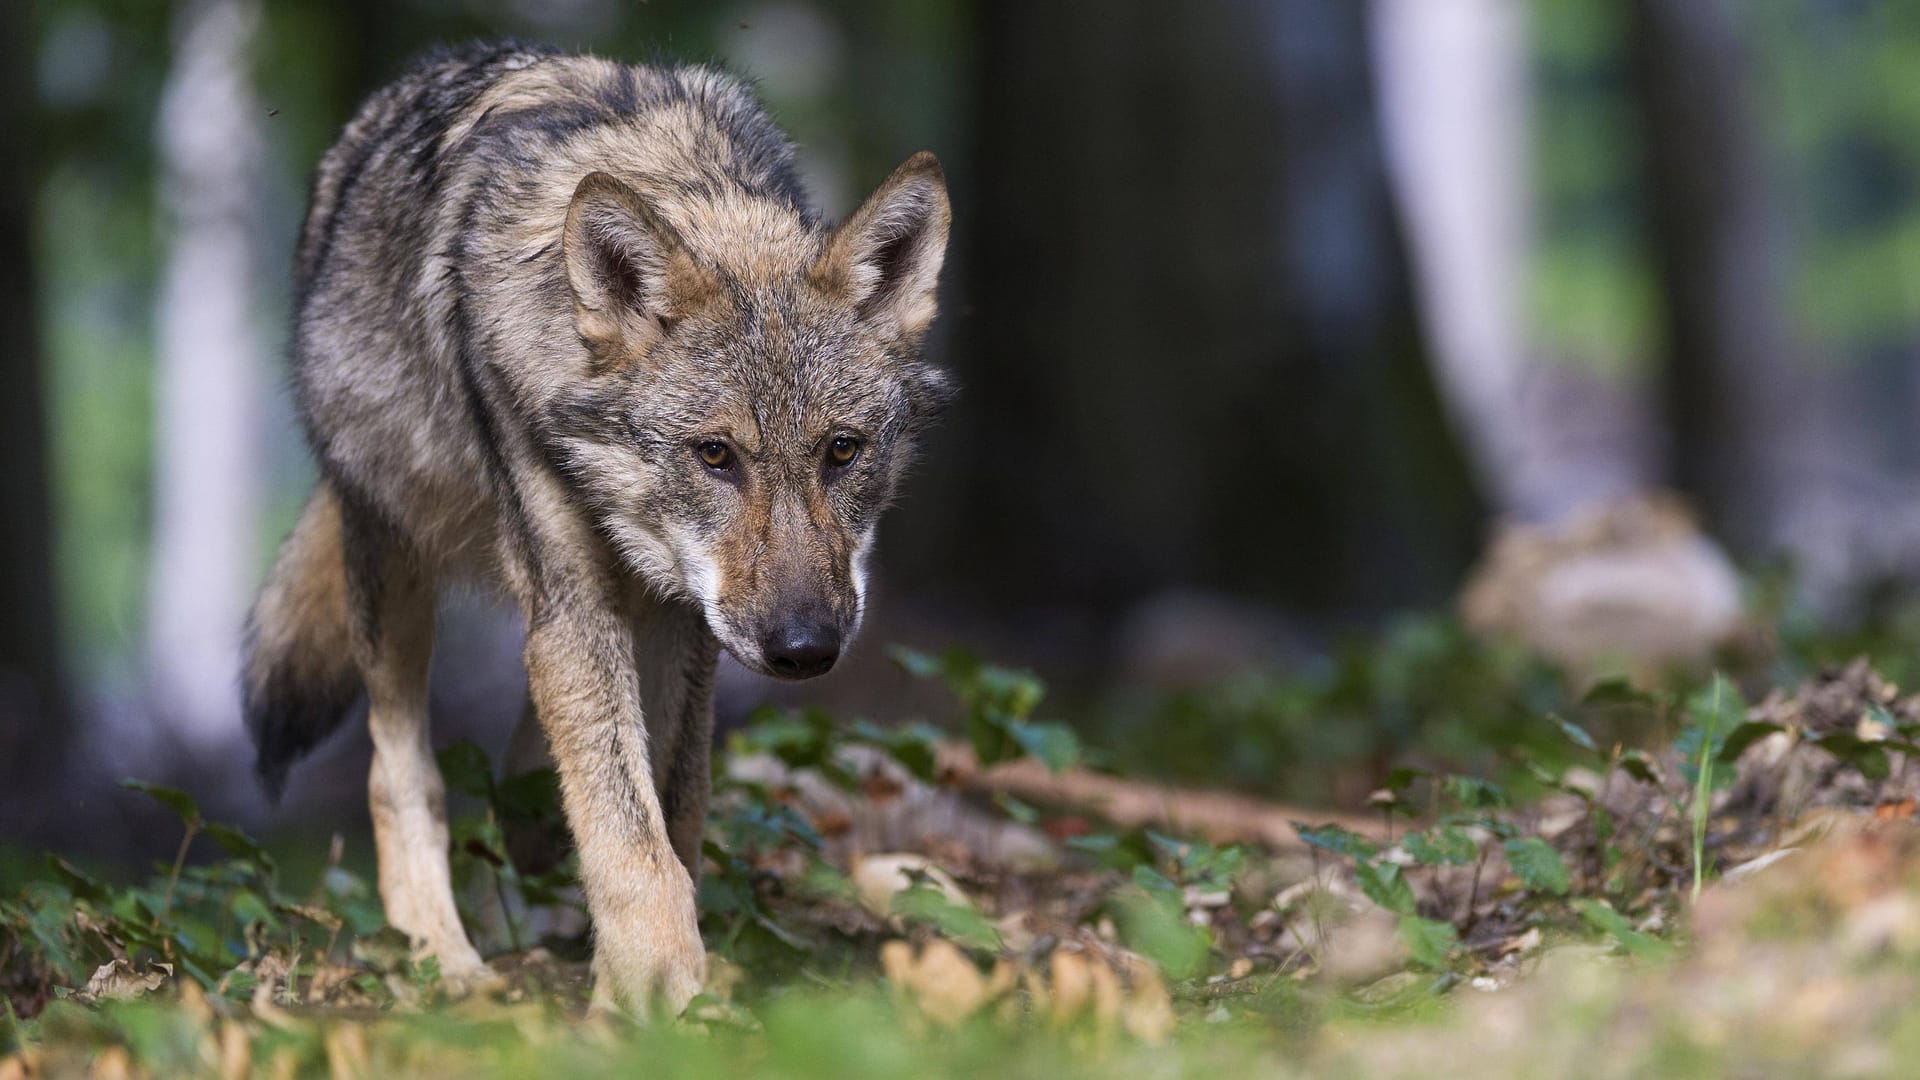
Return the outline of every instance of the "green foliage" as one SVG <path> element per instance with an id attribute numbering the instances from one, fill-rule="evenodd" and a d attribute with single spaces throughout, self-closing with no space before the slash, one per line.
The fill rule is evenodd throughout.
<path id="1" fill-rule="evenodd" d="M 1403 617 L 1395 620 L 1377 640 L 1346 640 L 1326 657 L 1285 672 L 1245 674 L 1218 682 L 1114 700 L 1084 732 L 1100 731 L 1102 750 L 1119 771 L 1200 785 L 1268 793 L 1291 804 L 1328 805 L 1345 802 L 1375 785 L 1382 761 L 1414 761 L 1426 768 L 1505 781 L 1510 748 L 1552 761 L 1566 756 L 1565 739 L 1540 721 L 1545 713 L 1576 714 L 1559 675 L 1534 657 L 1475 639 L 1448 618 Z"/>
<path id="2" fill-rule="evenodd" d="M 1459 945 L 1457 930 L 1451 923 L 1405 915 L 1398 922 L 1398 933 L 1407 946 L 1412 960 L 1417 964 L 1433 970 L 1446 970 L 1451 952 Z"/>
<path id="3" fill-rule="evenodd" d="M 1031 673 L 987 663 L 963 649 L 953 648 L 935 656 L 896 646 L 889 654 L 902 669 L 919 678 L 942 680 L 961 706 L 964 731 L 981 766 L 991 765 L 1025 755 L 1035 757 L 1055 773 L 1080 762 L 1083 755 L 1078 735 L 1061 723 L 1036 721 L 1031 716 L 1045 695 L 1045 685 Z"/>
<path id="4" fill-rule="evenodd" d="M 1504 842 L 1502 846 L 1510 866 L 1523 885 L 1534 891 L 1562 896 L 1570 889 L 1570 875 L 1559 852 L 1538 837 L 1518 837 Z"/>

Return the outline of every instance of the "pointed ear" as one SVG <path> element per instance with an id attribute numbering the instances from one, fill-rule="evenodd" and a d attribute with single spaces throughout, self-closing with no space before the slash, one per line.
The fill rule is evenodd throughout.
<path id="1" fill-rule="evenodd" d="M 881 322 L 907 337 L 922 335 L 935 315 L 937 282 L 946 249 L 951 213 L 941 165 L 932 153 L 917 152 L 891 174 L 829 238 L 814 272 L 815 281 L 827 292 L 856 307 L 864 317 Z"/>
<path id="2" fill-rule="evenodd" d="M 640 193 L 605 172 L 589 173 L 578 185 L 569 206 L 562 241 L 563 260 L 574 303 L 577 326 L 599 369 L 619 366 L 646 355 L 697 303 L 709 284 L 705 273 L 692 261 L 674 228 L 660 216 Z"/>

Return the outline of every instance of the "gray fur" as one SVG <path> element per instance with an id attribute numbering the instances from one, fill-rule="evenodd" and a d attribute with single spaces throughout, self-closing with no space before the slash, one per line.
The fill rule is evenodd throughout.
<path id="1" fill-rule="evenodd" d="M 844 225 L 830 230 L 807 205 L 789 144 L 739 81 L 704 67 L 635 67 L 512 45 L 484 45 L 432 56 L 370 99 L 319 165 L 298 250 L 293 354 L 297 405 L 324 481 L 253 615 L 247 684 L 249 721 L 270 781 L 338 721 L 340 666 L 308 655 L 319 643 L 352 641 L 363 674 L 413 669 L 381 651 L 396 601 L 464 580 L 501 588 L 526 614 L 533 695 L 558 765 L 602 946 L 596 968 L 620 1001 L 686 990 L 684 926 L 660 930 L 636 923 L 608 865 L 686 864 L 680 882 L 698 872 L 714 654 L 724 646 L 754 669 L 779 673 L 777 638 L 798 618 L 825 625 L 834 641 L 850 640 L 861 618 L 863 561 L 876 523 L 911 458 L 914 436 L 945 399 L 946 380 L 919 358 L 949 222 L 944 183 L 930 155 L 913 157 Z M 414 688 L 397 675 L 374 696 L 376 723 L 407 731 Z M 401 800 L 392 820 L 438 809 Z M 389 766 L 416 751 L 392 734 Z M 689 898 L 672 897 L 666 921 L 682 920 Z"/>

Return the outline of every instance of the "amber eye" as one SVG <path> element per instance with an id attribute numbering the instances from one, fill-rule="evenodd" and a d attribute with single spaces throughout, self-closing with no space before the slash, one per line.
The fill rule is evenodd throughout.
<path id="1" fill-rule="evenodd" d="M 853 462 L 858 455 L 861 447 L 859 440 L 849 435 L 840 435 L 833 438 L 828 447 L 829 462 L 836 466 L 846 466 Z"/>
<path id="2" fill-rule="evenodd" d="M 712 469 L 718 471 L 729 469 L 734 464 L 734 453 L 726 443 L 716 440 L 701 442 L 696 448 L 696 453 L 703 464 Z"/>

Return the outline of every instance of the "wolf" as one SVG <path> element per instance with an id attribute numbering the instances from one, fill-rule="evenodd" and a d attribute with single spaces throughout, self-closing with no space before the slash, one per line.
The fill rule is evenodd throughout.
<path id="1" fill-rule="evenodd" d="M 845 221 L 829 226 L 803 193 L 790 143 L 741 81 L 705 66 L 638 66 L 504 42 L 429 55 L 365 103 L 318 165 L 294 260 L 293 398 L 320 477 L 249 615 L 242 693 L 260 778 L 276 797 L 291 765 L 340 724 L 363 692 L 374 751 L 368 787 L 385 912 L 458 990 L 498 983 L 463 931 L 450 885 L 443 783 L 430 750 L 427 691 L 437 593 L 469 582 L 499 590 L 523 613 L 530 702 L 555 765 L 594 932 L 595 1006 L 676 1011 L 701 988 L 705 959 L 693 901 L 709 787 L 713 673 L 720 648 L 766 676 L 802 680 L 828 671 L 859 628 L 877 522 L 912 459 L 916 438 L 950 395 L 949 377 L 922 356 L 949 232 L 950 206 L 940 163 L 925 151 L 908 158 Z"/>

